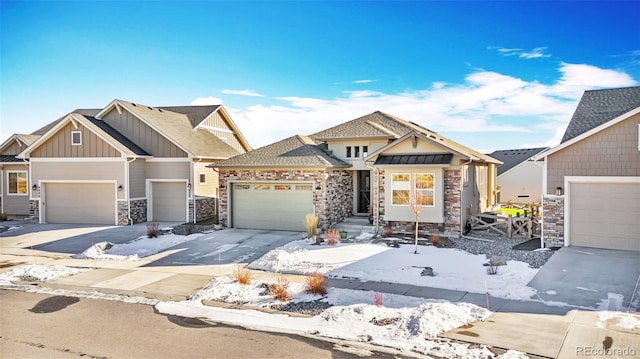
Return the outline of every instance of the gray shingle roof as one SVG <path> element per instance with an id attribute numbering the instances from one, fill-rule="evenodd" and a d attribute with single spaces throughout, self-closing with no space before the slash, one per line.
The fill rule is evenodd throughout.
<path id="1" fill-rule="evenodd" d="M 404 120 L 398 121 L 399 119 L 380 111 L 377 111 L 372 113 L 327 129 L 321 131 L 311 135 L 310 137 L 319 140 L 347 138 L 359 138 L 374 137 L 389 138 L 393 139 L 401 137 L 413 129 L 407 125 Z"/>
<path id="2" fill-rule="evenodd" d="M 563 143 L 611 120 L 640 106 L 640 87 L 628 87 L 626 88 L 621 88 L 585 91 L 576 109 L 561 141 Z"/>
<path id="3" fill-rule="evenodd" d="M 175 112 L 186 115 L 190 121 L 193 129 L 194 128 L 203 121 L 206 117 L 212 113 L 221 106 L 219 105 L 208 105 L 206 106 L 159 106 L 158 108 Z"/>
<path id="4" fill-rule="evenodd" d="M 517 149 L 503 150 L 498 150 L 488 155 L 504 163 L 497 168 L 497 174 L 500 175 L 502 174 L 539 153 L 547 149 L 547 147 L 542 147 L 538 148 Z"/>
<path id="5" fill-rule="evenodd" d="M 93 116 L 98 113 L 102 109 L 77 109 L 53 121 L 33 132 L 30 134 L 33 135 L 41 136 L 46 133 L 58 123 L 71 113 L 75 113 L 80 114 L 84 116 Z"/>
<path id="6" fill-rule="evenodd" d="M 215 163 L 212 167 L 279 167 L 320 168 L 343 167 L 351 167 L 351 165 L 343 161 L 332 156 L 322 149 L 321 145 L 309 137 L 296 135 L 280 141 L 228 159 L 220 162 Z"/>

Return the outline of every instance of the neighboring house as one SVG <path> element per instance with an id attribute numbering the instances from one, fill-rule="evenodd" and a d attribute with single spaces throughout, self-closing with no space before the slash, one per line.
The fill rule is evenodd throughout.
<path id="1" fill-rule="evenodd" d="M 114 100 L 103 109 L 77 110 L 35 132 L 39 137 L 16 157 L 29 163 L 27 186 L 31 214 L 41 223 L 80 223 L 122 225 L 148 221 L 160 221 L 195 222 L 212 217 L 216 214 L 218 181 L 216 173 L 206 169 L 207 165 L 250 150 L 246 141 L 222 106 L 151 107 L 121 100 Z"/>
<path id="2" fill-rule="evenodd" d="M 6 214 L 10 218 L 23 217 L 27 217 L 29 214 L 28 172 L 29 166 L 28 162 L 17 158 L 16 156 L 23 151 L 40 136 L 34 135 L 14 134 L 0 145 L 0 213 Z"/>
<path id="3" fill-rule="evenodd" d="M 501 162 L 454 142 L 418 125 L 381 112 L 376 112 L 308 136 L 294 136 L 212 165 L 220 174 L 220 220 L 228 227 L 298 230 L 304 229 L 304 216 L 309 213 L 316 213 L 325 229 L 352 215 L 366 215 L 371 211 L 376 226 L 410 227 L 415 222 L 415 217 L 409 205 L 410 199 L 415 193 L 420 194 L 424 204 L 420 218 L 422 229 L 458 235 L 466 220 L 466 208 L 475 213 L 483 211 L 495 204 L 496 186 L 496 168 Z"/>
<path id="4" fill-rule="evenodd" d="M 543 208 L 543 242 L 548 247 L 566 246 L 570 245 L 640 251 L 640 87 L 585 91 L 563 137 L 561 144 L 539 155 L 535 159 L 544 161 L 545 166 Z"/>
<path id="5" fill-rule="evenodd" d="M 549 148 L 543 147 L 541 148 L 515 149 L 507 150 L 498 150 L 488 155 L 504 163 L 497 170 L 497 182 L 499 190 L 498 195 L 498 202 L 505 203 L 509 202 L 520 204 L 533 203 L 531 202 L 541 203 L 542 199 L 542 187 L 543 167 L 531 158 Z"/>

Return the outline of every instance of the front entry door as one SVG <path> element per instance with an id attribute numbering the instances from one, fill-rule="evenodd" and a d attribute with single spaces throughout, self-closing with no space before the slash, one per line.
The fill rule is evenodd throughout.
<path id="1" fill-rule="evenodd" d="M 359 170 L 357 174 L 357 213 L 369 213 L 370 197 L 370 170 Z"/>

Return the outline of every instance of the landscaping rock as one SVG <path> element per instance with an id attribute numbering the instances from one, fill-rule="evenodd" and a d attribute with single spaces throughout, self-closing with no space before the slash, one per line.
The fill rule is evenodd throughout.
<path id="1" fill-rule="evenodd" d="M 421 276 L 429 276 L 433 277 L 434 275 L 432 267 L 425 267 L 421 273 Z"/>

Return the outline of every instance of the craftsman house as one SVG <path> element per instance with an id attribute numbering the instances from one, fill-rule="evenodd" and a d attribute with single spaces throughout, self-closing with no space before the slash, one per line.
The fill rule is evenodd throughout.
<path id="1" fill-rule="evenodd" d="M 35 132 L 38 137 L 16 156 L 23 165 L 18 190 L 26 193 L 20 194 L 29 199 L 29 211 L 39 223 L 81 223 L 119 225 L 150 221 L 196 222 L 216 215 L 218 180 L 216 173 L 206 169 L 207 165 L 250 150 L 246 141 L 222 106 L 153 107 L 121 100 L 114 100 L 103 109 L 77 110 Z M 8 188 L 13 189 L 13 181 Z"/>
<path id="2" fill-rule="evenodd" d="M 543 240 L 546 247 L 554 247 L 570 245 L 603 248 L 640 251 L 640 87 L 585 91 L 562 139 L 561 144 L 535 157 L 544 162 L 543 229 Z"/>
<path id="3" fill-rule="evenodd" d="M 466 220 L 466 209 L 476 212 L 482 212 L 496 203 L 496 168 L 501 162 L 448 139 L 416 124 L 379 111 L 307 136 L 297 135 L 211 165 L 220 175 L 220 220 L 228 227 L 291 230 L 304 230 L 304 216 L 309 213 L 316 213 L 325 229 L 353 215 L 371 216 L 375 226 L 410 226 L 416 221 L 410 205 L 415 198 L 419 198 L 421 227 L 427 230 L 458 235 Z"/>

